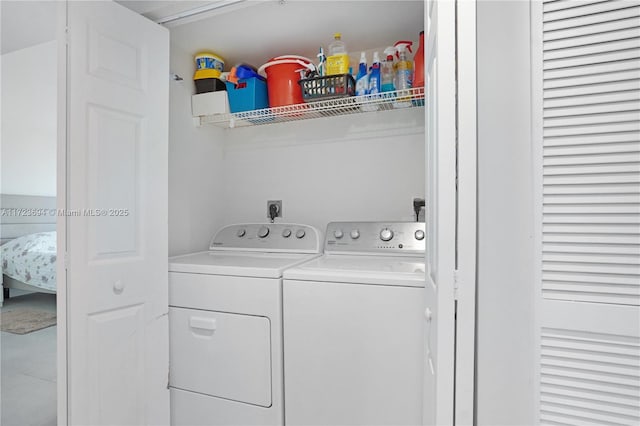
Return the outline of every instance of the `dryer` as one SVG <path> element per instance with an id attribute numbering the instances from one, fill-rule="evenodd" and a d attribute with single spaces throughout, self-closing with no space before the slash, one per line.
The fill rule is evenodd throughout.
<path id="1" fill-rule="evenodd" d="M 423 335 L 425 268 L 425 223 L 397 222 L 335 222 L 329 224 L 325 236 L 324 255 L 285 271 L 283 285 L 284 364 L 285 380 L 285 423 L 289 425 L 417 425 L 422 423 Z"/>
<path id="2" fill-rule="evenodd" d="M 225 227 L 218 231 L 212 240 L 208 251 L 169 258 L 169 290 L 171 423 L 177 425 L 283 425 L 282 294 L 282 274 L 285 269 L 319 256 L 322 241 L 318 230 L 310 226 L 293 224 L 239 224 Z"/>

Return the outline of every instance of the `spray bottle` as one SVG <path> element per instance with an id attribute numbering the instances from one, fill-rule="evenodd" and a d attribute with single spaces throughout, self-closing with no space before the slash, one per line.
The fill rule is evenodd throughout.
<path id="1" fill-rule="evenodd" d="M 380 66 L 381 68 L 380 60 L 378 52 L 374 52 L 373 61 L 369 77 L 369 83 L 368 94 L 377 94 L 381 92 L 381 73 Z"/>
<path id="2" fill-rule="evenodd" d="M 393 56 L 397 50 L 393 47 L 387 47 L 384 51 L 386 58 L 381 65 L 381 90 L 384 92 L 392 91 L 395 90 L 394 81 L 394 71 Z"/>
<path id="3" fill-rule="evenodd" d="M 369 77 L 367 73 L 367 67 L 366 56 L 365 52 L 361 52 L 361 54 L 359 66 L 358 73 L 356 77 L 356 93 L 355 91 L 356 96 L 362 96 L 367 94 L 369 83 Z"/>
<path id="4" fill-rule="evenodd" d="M 395 66 L 396 72 L 395 86 L 396 90 L 404 90 L 412 88 L 412 69 L 413 71 L 412 61 L 408 57 L 406 51 L 407 49 L 412 53 L 411 47 L 413 43 L 410 41 L 398 41 L 394 46 L 396 50 L 396 54 L 398 61 Z"/>

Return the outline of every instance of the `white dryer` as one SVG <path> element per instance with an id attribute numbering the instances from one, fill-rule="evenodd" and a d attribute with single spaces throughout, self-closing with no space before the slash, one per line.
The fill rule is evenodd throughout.
<path id="1" fill-rule="evenodd" d="M 284 359 L 285 383 L 285 425 L 422 425 L 423 327 L 425 271 L 425 223 L 336 222 L 328 224 L 323 256 L 285 271 L 283 286 Z"/>
<path id="2" fill-rule="evenodd" d="M 169 292 L 171 424 L 177 425 L 283 425 L 282 294 L 282 274 L 285 269 L 319 256 L 321 249 L 321 234 L 311 226 L 292 224 L 242 224 L 228 226 L 218 231 L 211 242 L 209 251 L 169 258 Z"/>

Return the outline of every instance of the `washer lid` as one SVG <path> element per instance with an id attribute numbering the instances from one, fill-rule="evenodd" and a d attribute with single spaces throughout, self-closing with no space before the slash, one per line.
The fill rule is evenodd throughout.
<path id="1" fill-rule="evenodd" d="M 219 251 L 206 251 L 197 253 L 169 258 L 169 272 L 175 272 L 222 275 L 271 278 L 280 278 L 285 269 L 314 258 L 318 254 L 280 253 L 250 252 L 235 251 L 231 252 Z"/>
<path id="2" fill-rule="evenodd" d="M 346 255 L 333 255 L 329 254 L 317 258 L 285 271 L 283 275 L 284 279 L 341 283 L 388 285 L 398 286 L 425 287 L 425 263 L 423 257 L 413 257 Z"/>

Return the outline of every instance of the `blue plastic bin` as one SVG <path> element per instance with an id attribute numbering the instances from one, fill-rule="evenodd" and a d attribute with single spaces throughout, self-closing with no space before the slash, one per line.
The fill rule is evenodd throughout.
<path id="1" fill-rule="evenodd" d="M 226 82 L 227 92 L 229 99 L 230 111 L 233 113 L 268 108 L 268 98 L 266 82 L 260 79 L 254 77 L 246 79 L 240 79 L 237 86 L 230 82 Z"/>

